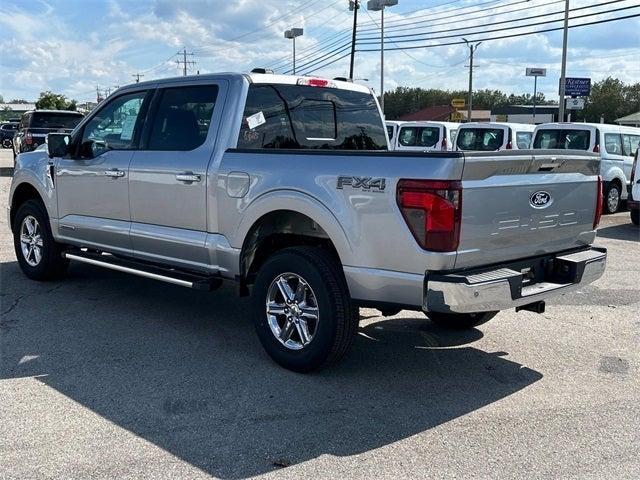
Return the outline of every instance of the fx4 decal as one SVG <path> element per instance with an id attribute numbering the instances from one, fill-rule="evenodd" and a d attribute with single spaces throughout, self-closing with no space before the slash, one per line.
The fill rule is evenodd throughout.
<path id="1" fill-rule="evenodd" d="M 360 189 L 364 191 L 384 192 L 386 185 L 386 180 L 383 178 L 340 176 L 337 180 L 337 189 L 342 189 L 346 186 L 349 186 L 355 189 Z"/>

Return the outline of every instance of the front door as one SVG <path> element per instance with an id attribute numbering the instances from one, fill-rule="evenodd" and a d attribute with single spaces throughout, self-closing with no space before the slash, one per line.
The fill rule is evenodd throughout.
<path id="1" fill-rule="evenodd" d="M 119 252 L 131 252 L 131 243 L 129 237 L 130 222 L 128 177 L 130 164 L 142 127 L 147 91 L 138 91 L 131 93 L 126 93 L 111 100 L 98 111 L 78 133 L 76 152 L 70 157 L 55 159 L 56 171 L 55 183 L 58 201 L 59 235 L 64 240 L 84 246 Z"/>
<path id="2" fill-rule="evenodd" d="M 158 89 L 150 108 L 148 126 L 143 133 L 142 145 L 131 161 L 129 186 L 131 217 L 131 241 L 135 255 L 151 261 L 172 264 L 185 268 L 206 269 L 212 264 L 206 244 L 207 236 L 207 169 L 213 154 L 217 130 L 221 117 L 224 82 L 218 83 L 195 81 L 194 84 L 167 87 Z"/>

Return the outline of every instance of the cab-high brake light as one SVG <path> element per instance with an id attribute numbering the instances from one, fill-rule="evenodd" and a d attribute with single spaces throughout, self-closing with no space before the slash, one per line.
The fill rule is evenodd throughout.
<path id="1" fill-rule="evenodd" d="M 460 181 L 426 180 L 411 180 L 403 179 L 398 182 L 397 189 L 397 202 L 406 223 L 418 244 L 425 250 L 440 252 L 456 251 L 459 245 L 462 199 L 462 186 Z"/>
<path id="2" fill-rule="evenodd" d="M 593 224 L 593 230 L 597 229 L 601 219 L 603 208 L 603 183 L 602 178 L 599 174 L 597 182 L 597 187 L 596 206 Z"/>
<path id="3" fill-rule="evenodd" d="M 336 88 L 336 84 L 330 80 L 319 78 L 302 77 L 298 79 L 297 84 L 298 85 L 317 87 L 332 88 Z"/>

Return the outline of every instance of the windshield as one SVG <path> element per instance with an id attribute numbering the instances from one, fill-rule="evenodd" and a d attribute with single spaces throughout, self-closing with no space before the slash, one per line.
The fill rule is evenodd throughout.
<path id="1" fill-rule="evenodd" d="M 48 129 L 56 128 L 73 129 L 79 122 L 82 118 L 82 115 L 74 113 L 73 114 L 59 113 L 54 113 L 34 112 L 32 118 L 30 128 L 50 128 Z"/>
<path id="2" fill-rule="evenodd" d="M 504 129 L 480 128 L 462 128 L 458 131 L 457 142 L 457 146 L 459 150 L 474 151 L 492 151 L 499 150 L 503 144 L 504 138 Z"/>
<path id="3" fill-rule="evenodd" d="M 588 150 L 590 143 L 590 130 L 573 130 L 551 129 L 544 129 L 537 132 L 533 144 L 533 148 L 538 149 L 561 149 Z"/>
<path id="4" fill-rule="evenodd" d="M 436 145 L 440 139 L 440 127 L 405 127 L 400 129 L 399 144 L 403 146 L 432 147 Z"/>

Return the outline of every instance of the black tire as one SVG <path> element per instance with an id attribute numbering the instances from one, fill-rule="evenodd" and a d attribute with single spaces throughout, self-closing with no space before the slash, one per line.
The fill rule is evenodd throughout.
<path id="1" fill-rule="evenodd" d="M 309 247 L 290 247 L 276 253 L 266 260 L 258 272 L 252 292 L 253 301 L 252 314 L 259 339 L 266 351 L 276 363 L 287 369 L 302 373 L 320 370 L 333 364 L 345 355 L 353 343 L 357 332 L 358 322 L 358 311 L 352 304 L 345 278 L 337 260 L 329 253 L 321 248 Z M 267 320 L 266 306 L 271 285 L 281 274 L 295 274 L 304 279 L 316 298 L 318 311 L 318 320 L 315 326 L 315 332 L 309 343 L 299 350 L 293 350 L 287 347 L 277 339 Z"/>
<path id="2" fill-rule="evenodd" d="M 637 226 L 640 225 L 640 209 L 634 209 L 630 211 L 631 220 L 633 224 Z"/>
<path id="3" fill-rule="evenodd" d="M 444 329 L 457 330 L 471 329 L 487 322 L 497 315 L 498 311 L 494 312 L 484 312 L 467 314 L 443 313 L 431 312 L 427 313 L 428 318 L 438 326 Z"/>
<path id="4" fill-rule="evenodd" d="M 616 181 L 612 181 L 608 186 L 604 194 L 603 200 L 604 204 L 603 206 L 605 213 L 609 214 L 613 214 L 620 210 L 621 204 L 621 185 Z M 609 197 L 613 192 L 616 195 L 618 200 L 616 204 L 610 206 Z"/>
<path id="5" fill-rule="evenodd" d="M 24 274 L 31 279 L 41 281 L 52 280 L 61 277 L 65 272 L 68 265 L 68 261 L 62 257 L 62 246 L 54 241 L 50 227 L 48 215 L 46 209 L 41 201 L 32 199 L 25 202 L 18 209 L 15 216 L 13 225 L 14 245 L 15 253 L 20 267 Z M 23 221 L 28 216 L 35 218 L 39 227 L 40 236 L 42 240 L 41 253 L 41 260 L 35 265 L 31 265 L 25 256 L 22 250 L 21 239 L 21 232 Z"/>

